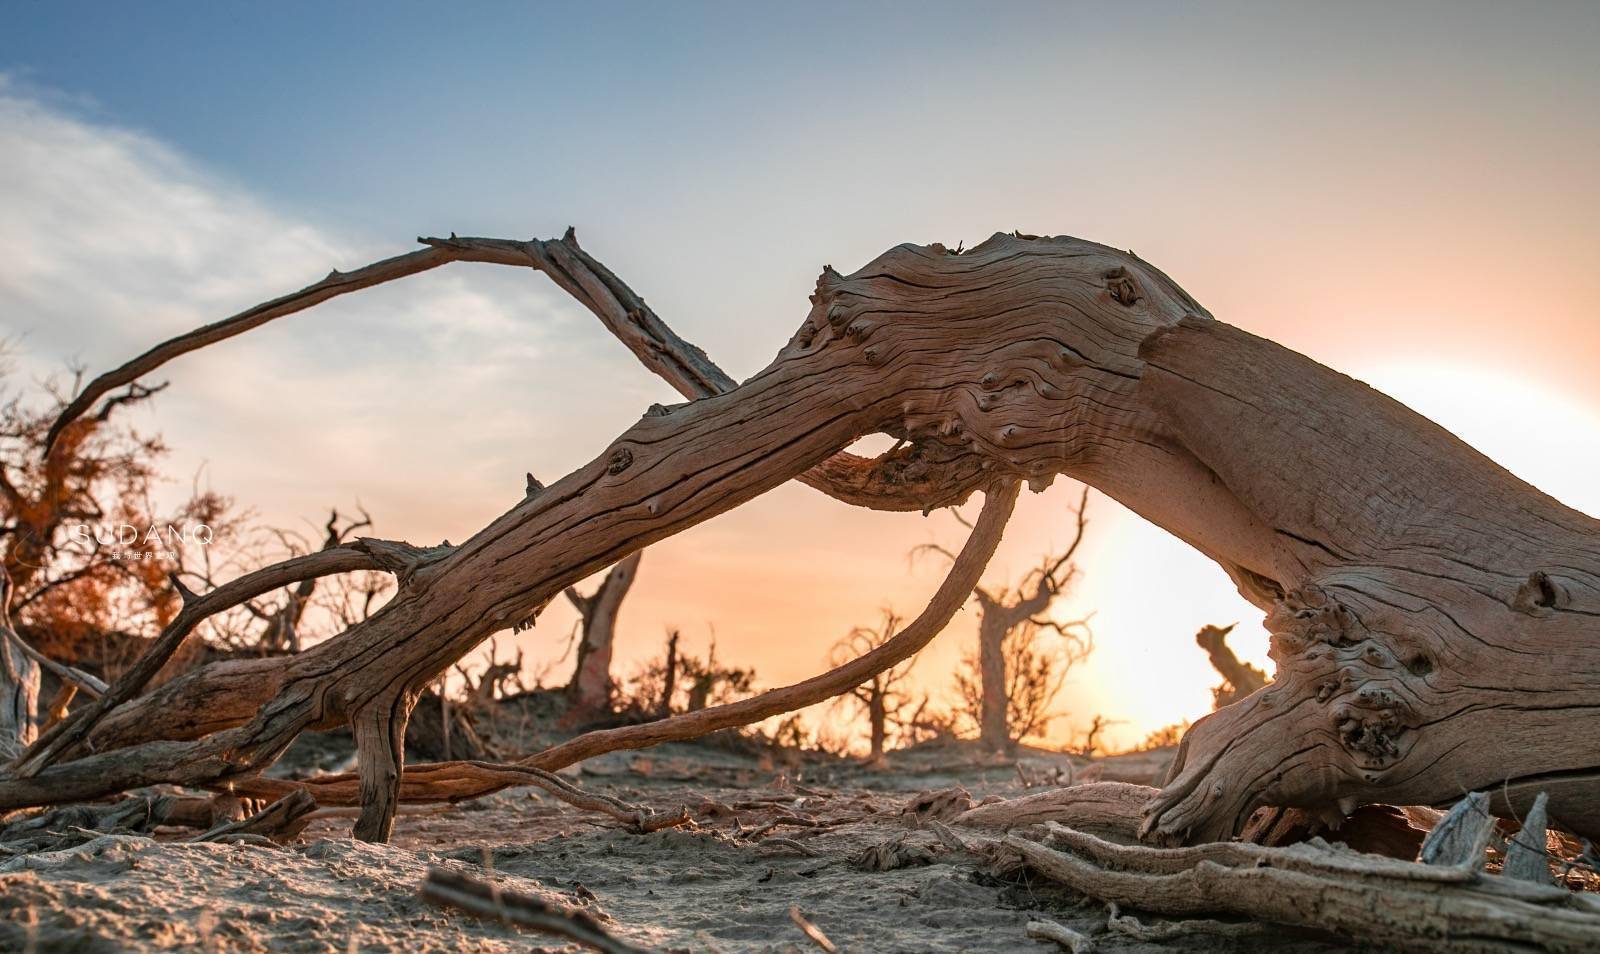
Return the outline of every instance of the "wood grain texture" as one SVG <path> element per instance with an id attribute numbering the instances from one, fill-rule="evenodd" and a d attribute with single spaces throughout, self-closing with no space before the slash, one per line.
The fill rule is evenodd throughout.
<path id="1" fill-rule="evenodd" d="M 1278 672 L 1272 685 L 1198 722 L 1183 743 L 1170 781 L 1149 807 L 1144 833 L 1167 841 L 1226 838 L 1261 804 L 1344 809 L 1367 800 L 1441 805 L 1472 789 L 1494 792 L 1494 810 L 1524 812 L 1543 789 L 1552 824 L 1600 835 L 1600 756 L 1589 737 L 1600 708 L 1600 539 L 1595 521 L 1545 496 L 1406 407 L 1303 356 L 1215 320 L 1165 275 L 1133 255 L 1077 239 L 1000 235 L 963 254 L 936 246 L 898 246 L 848 277 L 826 269 L 800 329 L 766 369 L 731 390 L 672 345 L 636 308 L 617 317 L 601 293 L 625 300 L 599 273 L 577 275 L 573 248 L 540 245 L 580 293 L 625 326 L 618 335 L 700 397 L 683 406 L 653 409 L 589 463 L 516 505 L 463 543 L 407 570 L 398 598 L 368 620 L 292 659 L 206 667 L 139 698 L 121 701 L 91 739 L 101 752 L 42 770 L 34 779 L 0 779 L 0 807 L 99 796 L 149 781 L 210 782 L 257 773 L 302 729 L 364 719 L 374 708 L 405 712 L 413 695 L 491 633 L 524 620 L 572 583 L 800 475 L 824 473 L 856 437 L 882 431 L 909 443 L 871 465 L 860 498 L 914 505 L 1020 479 L 1040 488 L 1060 473 L 1089 483 L 1213 558 L 1266 616 Z M 362 755 L 372 799 L 397 801 L 387 763 Z M 457 255 L 490 261 L 529 253 L 497 245 Z"/>

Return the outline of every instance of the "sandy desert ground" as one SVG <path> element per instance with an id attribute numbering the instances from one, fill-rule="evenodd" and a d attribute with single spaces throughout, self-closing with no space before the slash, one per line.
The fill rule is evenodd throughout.
<path id="1" fill-rule="evenodd" d="M 996 877 L 977 859 L 951 851 L 903 808 L 920 793 L 961 786 L 976 799 L 1022 793 L 1017 764 L 936 753 L 903 755 L 887 772 L 838 763 L 774 769 L 753 757 L 692 744 L 601 757 L 567 773 L 583 787 L 659 808 L 688 807 L 698 820 L 693 828 L 634 835 L 607 817 L 579 811 L 532 788 L 511 789 L 473 803 L 402 816 L 390 846 L 351 841 L 346 818 L 319 819 L 291 847 L 175 843 L 145 836 L 82 834 L 76 846 L 0 860 L 0 950 L 42 952 L 103 952 L 169 949 L 291 952 L 576 950 L 556 938 L 435 907 L 417 894 L 430 865 L 489 878 L 506 888 L 589 910 L 622 939 L 664 951 L 783 952 L 821 950 L 790 918 L 793 905 L 843 951 L 925 952 L 1053 950 L 1055 945 L 1026 937 L 1027 922 L 1045 918 L 1096 936 L 1100 951 L 1328 951 L 1348 949 L 1275 930 L 1244 938 L 1193 936 L 1155 943 L 1107 932 L 1105 909 L 1059 888 L 1020 876 Z M 1035 776 L 1085 772 L 1083 760 L 1032 752 L 1021 760 L 1023 771 Z M 1148 759 L 1109 763 L 1136 776 L 1155 763 Z"/>

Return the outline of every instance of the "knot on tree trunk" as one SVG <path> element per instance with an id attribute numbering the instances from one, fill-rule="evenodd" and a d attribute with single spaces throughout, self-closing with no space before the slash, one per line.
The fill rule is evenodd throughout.
<path id="1" fill-rule="evenodd" d="M 1271 634 L 1271 655 L 1278 667 L 1276 680 L 1251 697 L 1201 719 L 1186 737 L 1167 787 L 1148 809 L 1145 833 L 1164 841 L 1225 839 L 1236 833 L 1254 809 L 1266 804 L 1300 806 L 1331 811 L 1352 809 L 1359 794 L 1375 789 L 1415 748 L 1419 734 L 1426 668 L 1418 655 L 1408 666 L 1391 647 L 1397 640 L 1378 625 L 1369 628 L 1355 608 L 1341 601 L 1330 588 L 1309 582 L 1282 595 L 1269 610 L 1265 624 Z"/>
<path id="2" fill-rule="evenodd" d="M 1414 713 L 1406 698 L 1412 694 L 1401 684 L 1412 675 L 1376 636 L 1364 626 L 1357 614 L 1317 584 L 1309 584 L 1284 595 L 1267 615 L 1266 625 L 1272 636 L 1272 655 L 1278 666 L 1279 693 L 1295 704 L 1310 696 L 1322 709 L 1324 721 L 1332 727 L 1350 763 L 1339 768 L 1370 782 L 1370 773 L 1390 768 L 1406 754 L 1408 727 Z"/>

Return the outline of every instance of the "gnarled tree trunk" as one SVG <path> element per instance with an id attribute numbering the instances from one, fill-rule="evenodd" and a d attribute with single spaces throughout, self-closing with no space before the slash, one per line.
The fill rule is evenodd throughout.
<path id="1" fill-rule="evenodd" d="M 1549 791 L 1551 819 L 1581 833 L 1600 834 L 1600 753 L 1591 742 L 1600 704 L 1600 524 L 1542 494 L 1404 406 L 1303 356 L 1215 320 L 1165 275 L 1133 255 L 1076 239 L 998 235 L 969 252 L 901 245 L 848 278 L 825 270 L 802 328 L 767 368 L 735 389 L 600 266 L 563 242 L 435 241 L 428 250 L 329 280 L 141 358 L 107 381 L 145 372 L 171 356 L 335 294 L 457 259 L 534 265 L 592 306 L 648 363 L 699 400 L 650 412 L 587 465 L 520 503 L 459 546 L 423 551 L 367 546 L 403 579 L 397 598 L 368 620 L 294 658 L 214 664 L 115 708 L 98 730 L 100 753 L 57 764 L 30 761 L 27 777 L 0 779 L 0 806 L 93 797 L 156 780 L 208 782 L 258 772 L 302 729 L 348 719 L 362 747 L 363 836 L 384 836 L 399 792 L 398 738 L 414 694 L 490 633 L 523 620 L 574 581 L 797 476 L 847 502 L 895 509 L 934 508 L 1017 477 L 1042 485 L 1061 473 L 1093 485 L 1214 558 L 1267 617 L 1278 680 L 1250 698 L 1199 721 L 1185 739 L 1171 780 L 1149 808 L 1146 833 L 1169 838 L 1212 839 L 1234 832 L 1257 804 L 1443 803 L 1472 788 L 1496 791 L 1500 809 L 1527 809 L 1536 790 Z M 896 434 L 908 443 L 875 462 L 834 455 L 869 432 Z"/>

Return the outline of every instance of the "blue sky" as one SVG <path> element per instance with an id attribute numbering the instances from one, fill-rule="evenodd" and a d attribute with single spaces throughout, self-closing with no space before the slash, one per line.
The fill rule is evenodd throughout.
<path id="1" fill-rule="evenodd" d="M 1074 234 L 1138 250 L 1224 319 L 1363 377 L 1433 415 L 1547 490 L 1593 512 L 1600 355 L 1600 66 L 1600 7 L 1593 4 L 569 4 L 10 4 L 0 17 L 0 322 L 34 374 L 77 360 L 103 370 L 161 338 L 346 268 L 407 249 L 416 234 L 556 235 L 567 224 L 676 327 L 740 377 L 760 369 L 798 324 L 822 264 L 850 271 L 899 241 L 975 242 L 998 230 Z M 542 278 L 464 266 L 339 302 L 172 365 L 173 388 L 141 424 L 167 434 L 179 474 L 204 465 L 209 481 L 281 525 L 305 525 L 329 505 L 362 500 L 392 535 L 456 540 L 516 500 L 526 469 L 549 480 L 590 458 L 652 401 L 674 399 Z M 650 552 L 625 618 L 624 659 L 652 651 L 669 622 L 703 638 L 713 622 L 728 658 L 744 652 L 774 682 L 818 669 L 832 641 L 888 604 L 914 614 L 940 568 L 905 566 L 911 544 L 961 539 L 953 520 L 855 512 L 791 486 Z M 1120 735 L 1204 710 L 1211 676 L 1189 636 L 1203 623 L 1244 619 L 1239 641 L 1259 659 L 1265 638 L 1215 567 L 1102 499 L 1069 616 L 1095 609 L 1100 647 L 1066 705 L 1080 722 L 1097 711 L 1125 720 Z M 1068 531 L 1065 486 L 1025 502 L 993 575 L 1019 574 Z M 948 673 L 971 625 L 965 619 L 924 665 Z M 1130 707 L 1118 690 L 1138 678 L 1158 697 Z M 535 648 L 558 643 L 564 619 L 532 635 Z"/>

